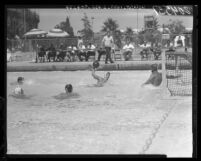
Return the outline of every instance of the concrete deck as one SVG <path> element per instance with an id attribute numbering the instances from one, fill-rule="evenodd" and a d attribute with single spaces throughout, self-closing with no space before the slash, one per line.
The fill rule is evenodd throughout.
<path id="1" fill-rule="evenodd" d="M 37 63 L 28 61 L 25 61 L 21 62 L 8 62 L 7 65 L 7 72 L 19 72 L 32 71 L 30 72 L 37 71 L 69 71 L 84 70 L 88 70 L 90 65 L 92 64 L 92 61 L 88 62 L 53 62 Z M 104 61 L 101 61 L 99 70 L 105 70 L 103 71 L 112 70 L 148 70 L 150 69 L 150 65 L 155 63 L 159 65 L 159 70 L 161 67 L 161 61 L 116 61 L 115 63 L 111 64 L 105 64 Z"/>

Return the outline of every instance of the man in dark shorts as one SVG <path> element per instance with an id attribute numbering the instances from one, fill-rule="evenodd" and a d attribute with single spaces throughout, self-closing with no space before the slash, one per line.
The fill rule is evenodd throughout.
<path id="1" fill-rule="evenodd" d="M 105 49 L 102 48 L 98 49 L 97 53 L 98 51 L 98 61 L 100 61 L 102 55 L 106 55 L 106 53 Z"/>
<path id="2" fill-rule="evenodd" d="M 104 37 L 102 41 L 103 46 L 104 46 L 106 51 L 106 55 L 105 64 L 108 64 L 108 58 L 110 62 L 110 63 L 114 63 L 111 57 L 111 49 L 114 44 L 114 41 L 112 36 L 111 35 L 110 31 L 107 31 L 107 35 L 105 36 Z"/>

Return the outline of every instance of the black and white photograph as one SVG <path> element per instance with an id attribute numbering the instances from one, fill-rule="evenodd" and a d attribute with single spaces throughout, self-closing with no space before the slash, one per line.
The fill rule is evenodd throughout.
<path id="1" fill-rule="evenodd" d="M 168 158 L 193 157 L 193 67 L 194 42 L 193 35 L 194 26 L 193 17 L 193 6 L 188 5 L 144 6 L 135 5 L 128 7 L 103 7 L 99 6 L 89 7 L 75 6 L 52 7 L 43 5 L 39 7 L 29 6 L 11 6 L 7 5 L 5 10 L 6 14 L 6 46 L 7 64 L 6 78 L 7 102 L 6 106 L 7 114 L 7 154 L 18 154 L 73 155 L 87 154 L 104 155 L 110 154 L 115 155 L 164 155 Z"/>

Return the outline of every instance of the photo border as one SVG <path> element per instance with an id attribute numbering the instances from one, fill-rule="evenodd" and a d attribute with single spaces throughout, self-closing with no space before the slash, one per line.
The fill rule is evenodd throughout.
<path id="1" fill-rule="evenodd" d="M 159 158 L 163 158 L 167 156 L 163 155 L 110 155 L 74 155 L 69 154 L 63 155 L 21 155 L 7 154 L 7 97 L 6 99 L 7 93 L 7 69 L 6 48 L 6 13 L 6 8 L 11 6 L 13 5 L 4 5 L 4 10 L 0 10 L 3 11 L 4 19 L 4 40 L 1 39 L 1 44 L 4 44 L 4 53 L 0 55 L 4 58 L 0 60 L 3 61 L 0 63 L 1 67 L 0 67 L 4 77 L 1 77 L 1 89 L 5 90 L 1 90 L 0 101 L 0 130 L 1 128 L 0 135 L 0 159 L 6 160 L 27 159 L 31 159 L 31 158 L 35 159 L 44 158 L 42 159 L 49 158 L 54 158 L 52 159 L 59 158 Z M 195 158 L 197 157 L 197 118 L 198 120 L 197 113 L 197 101 L 198 73 L 198 33 L 198 6 L 196 5 L 192 5 L 193 7 L 193 62 L 193 92 L 192 96 L 193 100 L 193 105 L 192 103 L 193 109 L 192 119 L 193 125 L 193 152 L 192 157 Z M 91 8 L 97 7 L 104 8 L 106 7 L 111 8 L 120 6 L 120 8 L 124 8 L 126 6 L 120 5 L 84 5 L 82 6 L 88 8 L 93 7 Z M 50 8 L 59 8 L 65 6 L 63 5 L 46 5 L 42 6 L 36 5 L 36 6 L 25 4 L 27 5 L 20 5 L 21 7 L 25 6 L 29 8 L 31 6 L 41 8 L 45 7 Z M 81 5 L 71 5 L 74 7 L 78 7 Z M 145 3 L 143 6 L 148 7 L 152 6 L 151 5 L 147 6 Z M 14 7 L 17 4 L 13 4 Z"/>

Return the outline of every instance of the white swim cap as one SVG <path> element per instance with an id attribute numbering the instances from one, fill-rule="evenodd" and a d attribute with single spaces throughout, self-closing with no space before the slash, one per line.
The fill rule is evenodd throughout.
<path id="1" fill-rule="evenodd" d="M 23 92 L 22 88 L 18 87 L 16 87 L 14 91 L 15 94 L 23 94 Z"/>

